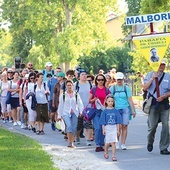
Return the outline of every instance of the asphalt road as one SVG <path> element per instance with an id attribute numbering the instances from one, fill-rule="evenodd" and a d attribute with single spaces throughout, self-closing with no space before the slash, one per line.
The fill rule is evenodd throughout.
<path id="1" fill-rule="evenodd" d="M 95 143 L 91 146 L 85 146 L 85 139 L 81 139 L 81 144 L 76 147 L 78 148 L 74 149 L 67 148 L 67 142 L 63 139 L 63 135 L 57 131 L 51 131 L 50 124 L 46 124 L 45 129 L 45 135 L 37 135 L 28 130 L 22 129 L 18 126 L 13 127 L 13 124 L 8 123 L 4 124 L 0 123 L 3 127 L 13 132 L 18 132 L 31 137 L 39 142 L 48 153 L 52 155 L 55 166 L 62 170 L 94 170 L 92 169 L 99 170 L 137 170 L 170 170 L 170 155 L 160 155 L 159 146 L 159 139 L 161 128 L 161 124 L 159 124 L 155 138 L 154 149 L 150 154 L 146 149 L 147 141 L 146 139 L 147 135 L 147 126 L 146 124 L 147 120 L 147 116 L 139 110 L 137 110 L 137 117 L 131 121 L 129 127 L 128 132 L 127 143 L 126 141 L 127 150 L 117 150 L 117 156 L 118 162 L 111 162 L 111 147 L 109 150 L 110 157 L 107 161 L 103 156 L 103 152 L 96 153 L 94 150 L 95 148 Z"/>

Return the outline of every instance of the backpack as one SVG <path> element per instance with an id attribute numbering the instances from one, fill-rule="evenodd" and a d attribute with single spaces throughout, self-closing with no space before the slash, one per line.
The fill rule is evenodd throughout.
<path id="1" fill-rule="evenodd" d="M 63 91 L 63 100 L 65 103 L 65 91 Z M 75 95 L 76 101 L 76 105 L 77 103 L 77 94 L 78 92 L 76 91 Z"/>
<path id="2" fill-rule="evenodd" d="M 46 70 L 43 70 L 42 74 L 43 72 L 43 76 L 46 72 Z M 54 70 L 51 70 L 52 75 L 54 75 Z"/>
<path id="3" fill-rule="evenodd" d="M 35 84 L 34 87 L 34 94 L 37 87 L 37 84 Z M 46 91 L 46 84 L 47 83 L 43 82 L 44 88 Z M 47 94 L 46 93 L 47 102 L 48 100 Z"/>
<path id="4" fill-rule="evenodd" d="M 77 81 L 76 84 L 76 88 L 75 88 L 78 93 L 79 89 L 79 81 Z M 90 90 L 92 87 L 92 85 L 90 81 L 88 81 L 90 86 Z"/>
<path id="5" fill-rule="evenodd" d="M 127 98 L 128 98 L 127 93 L 126 85 L 124 85 L 124 90 L 122 91 L 116 91 L 116 85 L 114 85 L 113 88 L 114 90 L 113 95 L 113 97 L 115 93 L 120 92 L 125 92 Z"/>
<path id="6" fill-rule="evenodd" d="M 34 94 L 37 87 L 37 84 L 35 84 L 34 87 Z M 47 83 L 43 82 L 44 86 L 45 91 L 46 89 L 46 84 Z"/>
<path id="7" fill-rule="evenodd" d="M 92 89 L 92 94 L 94 98 L 97 88 L 95 85 Z M 106 96 L 109 94 L 109 90 L 106 86 L 105 88 Z"/>

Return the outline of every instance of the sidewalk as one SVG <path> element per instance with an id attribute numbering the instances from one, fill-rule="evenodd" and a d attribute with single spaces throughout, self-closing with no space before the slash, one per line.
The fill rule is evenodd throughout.
<path id="1" fill-rule="evenodd" d="M 154 148 L 154 152 L 151 154 L 146 151 L 146 140 L 147 128 L 146 124 L 147 116 L 141 112 L 141 109 L 137 109 L 137 117 L 130 122 L 127 141 L 127 150 L 125 151 L 121 150 L 117 150 L 117 157 L 118 161 L 114 163 L 111 159 L 111 147 L 109 150 L 109 155 L 110 157 L 107 161 L 103 156 L 103 152 L 95 152 L 95 145 L 93 141 L 92 146 L 86 146 L 85 139 L 81 139 L 81 144 L 76 146 L 78 148 L 72 149 L 67 147 L 67 142 L 65 141 L 61 132 L 51 130 L 50 124 L 45 124 L 45 135 L 37 135 L 31 131 L 22 129 L 18 126 L 15 126 L 11 123 L 2 124 L 2 119 L 1 124 L 4 128 L 9 130 L 12 132 L 16 132 L 28 136 L 37 141 L 42 145 L 43 149 L 47 151 L 52 156 L 55 166 L 62 170 L 104 170 L 102 169 L 109 170 L 136 170 L 136 168 L 139 170 L 148 169 L 153 170 L 161 168 L 163 163 L 165 165 L 164 170 L 169 169 L 170 165 L 169 160 L 169 156 L 164 157 L 159 154 L 159 145 L 156 141 Z M 159 164 L 157 163 L 162 162 Z"/>

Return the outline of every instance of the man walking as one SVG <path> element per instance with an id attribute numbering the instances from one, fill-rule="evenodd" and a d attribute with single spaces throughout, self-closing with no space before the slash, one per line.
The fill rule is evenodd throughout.
<path id="1" fill-rule="evenodd" d="M 161 121 L 162 123 L 162 129 L 161 133 L 159 146 L 160 152 L 160 154 L 166 155 L 170 155 L 170 153 L 167 148 L 169 147 L 169 102 L 168 98 L 170 95 L 170 74 L 166 73 L 164 73 L 165 67 L 166 66 L 165 62 L 162 62 L 159 67 L 158 72 L 152 72 L 148 73 L 144 80 L 144 90 L 148 90 L 148 97 L 151 96 L 153 97 L 149 115 L 148 116 L 148 134 L 147 138 L 148 142 L 147 149 L 150 153 L 153 149 L 153 145 L 155 137 L 156 130 L 159 122 Z M 158 78 L 159 84 L 160 96 L 157 96 L 155 78 Z"/>

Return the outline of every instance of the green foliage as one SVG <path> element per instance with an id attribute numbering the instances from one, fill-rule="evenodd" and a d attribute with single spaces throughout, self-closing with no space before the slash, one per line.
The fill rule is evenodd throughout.
<path id="1" fill-rule="evenodd" d="M 125 47 L 122 48 L 118 47 L 112 47 L 108 48 L 108 49 L 104 47 L 103 50 L 101 47 L 99 48 L 96 47 L 95 50 L 92 51 L 89 56 L 87 56 L 85 55 L 79 58 L 78 61 L 81 67 L 88 71 L 86 72 L 98 73 L 99 69 L 103 69 L 106 72 L 110 70 L 111 68 L 116 67 L 117 71 L 120 71 L 125 72 L 130 71 L 131 64 L 132 62 L 132 57 L 127 53 L 131 50 L 129 48 Z"/>
<path id="2" fill-rule="evenodd" d="M 62 62 L 75 60 L 83 53 L 89 54 L 91 50 L 99 41 L 108 39 L 107 34 L 105 27 L 106 15 L 108 11 L 108 5 L 112 10 L 117 0 L 104 0 L 106 1 L 99 0 L 93 1 L 89 0 L 85 1 L 81 0 L 65 0 L 61 1 L 55 0 L 40 1 L 32 0 L 7 0 L 3 2 L 1 7 L 3 10 L 3 19 L 8 21 L 11 23 L 10 30 L 13 40 L 11 46 L 11 57 L 20 56 L 24 62 L 30 59 L 30 50 L 34 44 L 36 47 L 41 46 L 41 51 L 45 57 L 45 60 L 53 60 Z M 38 58 L 37 59 L 37 63 L 39 63 Z"/>
<path id="3" fill-rule="evenodd" d="M 134 72 L 138 72 L 138 71 L 144 74 L 152 70 L 152 69 L 149 65 L 145 58 L 143 57 L 139 51 L 135 50 L 136 51 L 129 52 L 129 56 L 130 54 L 133 58 L 133 61 L 131 69 L 135 70 L 134 71 Z"/>
<path id="4" fill-rule="evenodd" d="M 10 47 L 12 39 L 11 34 L 7 33 L 9 32 L 4 32 L 4 30 L 1 35 L 0 48 L 0 68 L 4 67 L 5 66 L 11 67 L 14 62 L 13 57 L 12 59 L 10 55 L 11 51 Z"/>
<path id="5" fill-rule="evenodd" d="M 162 0 L 164 1 L 158 0 L 148 0 L 150 1 L 146 0 L 142 0 L 141 2 L 141 6 L 140 13 L 143 14 L 148 14 L 152 13 L 150 14 L 154 13 L 163 12 L 169 11 L 170 7 L 170 0 Z"/>
<path id="6" fill-rule="evenodd" d="M 128 5 L 128 13 L 127 11 L 126 16 L 135 16 L 139 15 L 139 12 L 141 7 L 140 2 L 141 4 L 141 0 L 125 0 L 125 1 Z M 126 37 L 127 36 L 131 33 L 132 30 L 130 29 L 133 27 L 129 26 L 126 26 L 126 25 L 125 21 L 122 25 L 123 33 Z"/>

